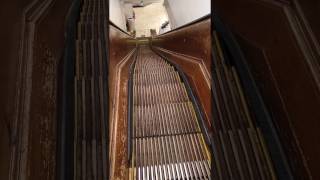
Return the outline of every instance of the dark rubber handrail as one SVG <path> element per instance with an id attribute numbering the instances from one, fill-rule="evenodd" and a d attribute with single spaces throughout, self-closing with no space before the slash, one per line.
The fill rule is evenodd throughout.
<path id="1" fill-rule="evenodd" d="M 219 40 L 222 46 L 222 50 L 226 61 L 231 62 L 234 66 L 239 75 L 244 91 L 248 98 L 248 102 L 253 105 L 251 107 L 256 116 L 257 123 L 259 126 L 265 138 L 268 149 L 270 153 L 271 158 L 274 163 L 275 170 L 279 179 L 284 179 L 289 180 L 294 179 L 286 156 L 280 141 L 280 139 L 274 125 L 270 114 L 268 111 L 257 86 L 249 69 L 247 62 L 243 53 L 232 32 L 225 26 L 221 20 L 217 15 L 217 10 L 216 12 L 212 17 L 212 21 Z M 213 47 L 212 49 L 212 54 L 216 53 Z"/>
<path id="2" fill-rule="evenodd" d="M 185 74 L 182 70 L 177 64 L 170 60 L 165 56 L 161 54 L 156 51 L 151 47 L 151 48 L 155 53 L 161 57 L 175 68 L 178 72 L 180 77 L 185 85 L 187 92 L 188 95 L 195 109 L 195 111 L 200 127 L 201 131 L 204 135 L 204 139 L 206 143 L 210 150 L 211 152 L 211 135 L 205 122 L 204 117 L 203 111 L 201 107 L 198 102 L 197 98 L 194 95 L 194 93 Z"/>
<path id="3" fill-rule="evenodd" d="M 56 175 L 56 179 L 61 180 L 66 180 L 73 179 L 73 131 L 74 109 L 74 75 L 75 53 L 76 53 L 75 46 L 77 28 L 77 24 L 80 14 L 81 0 L 74 0 L 70 8 L 70 10 L 66 20 L 66 28 L 65 45 L 62 60 L 59 66 L 58 94 L 59 99 L 57 105 L 58 112 L 57 129 L 57 155 L 56 157 L 57 161 L 56 168 L 57 170 Z"/>

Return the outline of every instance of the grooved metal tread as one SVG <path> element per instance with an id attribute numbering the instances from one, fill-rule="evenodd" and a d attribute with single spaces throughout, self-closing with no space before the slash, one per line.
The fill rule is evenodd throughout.
<path id="1" fill-rule="evenodd" d="M 133 136 L 131 140 L 133 145 L 132 161 L 130 175 L 130 179 L 144 180 L 153 179 L 211 179 L 210 174 L 210 164 L 211 160 L 200 129 L 193 105 L 190 100 L 184 84 L 181 80 L 177 71 L 170 64 L 154 53 L 147 46 L 141 46 L 138 53 L 133 72 Z"/>
<path id="2" fill-rule="evenodd" d="M 81 9 L 81 14 L 78 22 L 75 46 L 75 60 L 74 89 L 74 126 L 73 135 L 74 139 L 73 158 L 73 180 L 103 180 L 108 179 L 107 152 L 108 146 L 107 130 L 108 122 L 108 102 L 107 95 L 108 91 L 107 86 L 108 85 L 107 78 L 106 45 L 106 41 L 103 28 L 106 20 L 107 2 L 103 0 L 84 0 Z"/>

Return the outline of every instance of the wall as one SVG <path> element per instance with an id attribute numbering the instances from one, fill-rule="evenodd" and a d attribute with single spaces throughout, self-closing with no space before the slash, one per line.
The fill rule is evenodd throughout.
<path id="1" fill-rule="evenodd" d="M 16 68 L 18 65 L 19 53 L 18 55 L 19 48 L 22 18 L 22 10 L 31 0 L 26 1 L 12 0 L 3 0 L 0 4 L 0 20 L 2 23 L 0 30 L 0 40 L 1 38 L 0 47 L 1 60 L 0 63 L 0 79 L 1 83 L 0 94 L 0 160 L 1 158 L 0 167 L 0 179 L 9 179 L 8 175 L 9 171 L 10 161 L 10 154 L 12 146 L 12 142 L 10 142 L 12 127 L 12 123 L 14 116 L 14 100 L 16 85 L 16 78 L 18 69 Z"/>
<path id="2" fill-rule="evenodd" d="M 144 7 L 134 8 L 134 10 L 136 17 L 135 23 L 136 31 L 136 36 L 140 38 L 141 35 L 150 36 L 150 29 L 155 29 L 158 35 L 160 28 L 162 24 L 168 20 L 168 16 L 165 8 L 163 5 L 163 0 L 158 1 L 160 2 L 156 2 L 148 5 Z"/>
<path id="3" fill-rule="evenodd" d="M 210 6 L 210 0 L 200 0 L 194 1 L 196 0 L 165 0 L 164 4 L 167 10 L 170 22 L 172 29 L 173 29 L 186 24 L 202 17 L 206 15 L 210 14 L 211 9 Z"/>
<path id="4" fill-rule="evenodd" d="M 320 42 L 320 22 L 318 19 L 319 16 L 320 18 L 320 10 L 319 12 L 320 6 L 320 1 L 316 0 L 307 0 L 309 1 L 301 0 L 291 0 L 297 9 L 300 9 L 300 13 L 302 13 L 309 24 L 314 34 L 315 38 L 317 38 L 317 42 Z"/>
<path id="5" fill-rule="evenodd" d="M 109 18 L 112 22 L 123 30 L 126 30 L 126 23 L 125 16 L 123 10 L 123 5 L 122 1 L 118 0 L 110 0 L 109 3 Z"/>
<path id="6" fill-rule="evenodd" d="M 57 79 L 58 65 L 63 54 L 64 42 L 65 18 L 72 0 L 35 1 L 31 6 L 32 0 L 18 1 L 19 0 L 10 1 L 6 0 L 0 2 L 0 18 L 2 25 L 0 32 L 1 39 L 0 46 L 1 51 L 0 74 L 1 81 L 0 100 L 0 179 L 32 179 L 36 180 L 41 179 L 55 179 L 56 151 L 57 94 Z M 12 170 L 10 175 L 9 169 L 10 165 Z M 25 9 L 31 4 L 30 9 Z"/>

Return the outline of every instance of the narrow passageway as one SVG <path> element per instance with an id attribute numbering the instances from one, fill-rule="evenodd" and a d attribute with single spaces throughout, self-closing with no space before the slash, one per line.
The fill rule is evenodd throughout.
<path id="1" fill-rule="evenodd" d="M 133 135 L 131 140 L 133 144 L 133 148 L 130 179 L 191 179 L 211 179 L 210 174 L 210 157 L 209 152 L 205 143 L 193 105 L 189 97 L 185 86 L 174 67 L 150 50 L 148 46 L 141 46 L 138 52 L 137 58 L 134 66 L 133 83 Z"/>

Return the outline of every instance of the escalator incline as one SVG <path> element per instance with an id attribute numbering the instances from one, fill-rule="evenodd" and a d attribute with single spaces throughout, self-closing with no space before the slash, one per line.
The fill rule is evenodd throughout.
<path id="1" fill-rule="evenodd" d="M 133 179 L 211 179 L 210 174 L 210 156 L 199 125 L 193 104 L 189 97 L 184 83 L 180 78 L 179 74 L 173 66 L 150 50 L 146 45 L 139 48 L 133 71 L 133 103 L 132 140 L 131 138 L 133 148 L 130 178 Z"/>

